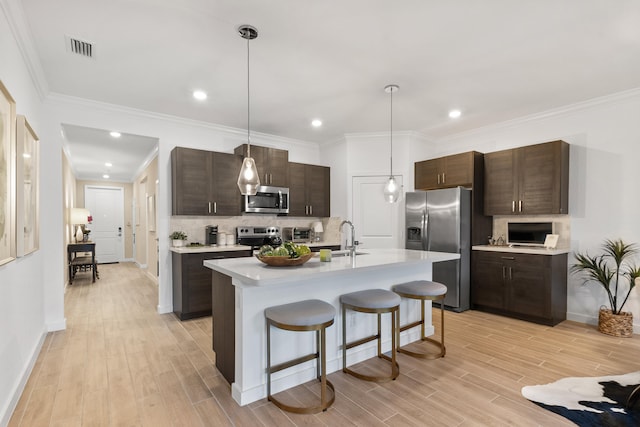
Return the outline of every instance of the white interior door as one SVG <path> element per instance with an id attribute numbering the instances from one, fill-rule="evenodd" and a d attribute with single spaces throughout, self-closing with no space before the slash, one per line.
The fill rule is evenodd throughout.
<path id="1" fill-rule="evenodd" d="M 404 217 L 404 198 L 393 204 L 386 202 L 383 196 L 383 188 L 389 176 L 355 176 L 353 180 L 353 196 L 352 203 L 353 221 L 356 233 L 356 238 L 360 243 L 359 248 L 403 248 L 403 238 L 402 234 Z M 396 176 L 397 183 L 402 186 L 402 176 Z"/>
<path id="2" fill-rule="evenodd" d="M 93 218 L 93 222 L 90 226 L 91 232 L 90 237 L 96 244 L 96 257 L 100 263 L 108 263 L 119 262 L 123 260 L 124 252 L 124 192 L 122 188 L 112 187 L 85 186 L 85 208 L 89 210 Z"/>

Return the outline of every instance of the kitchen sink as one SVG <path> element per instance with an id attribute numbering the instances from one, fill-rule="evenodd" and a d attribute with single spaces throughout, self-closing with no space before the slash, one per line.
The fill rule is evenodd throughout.
<path id="1" fill-rule="evenodd" d="M 332 251 L 331 253 L 332 257 L 342 257 L 351 255 L 349 250 L 338 250 L 336 251 Z M 365 255 L 369 253 L 365 252 L 356 251 L 355 254 L 356 256 L 361 255 Z"/>

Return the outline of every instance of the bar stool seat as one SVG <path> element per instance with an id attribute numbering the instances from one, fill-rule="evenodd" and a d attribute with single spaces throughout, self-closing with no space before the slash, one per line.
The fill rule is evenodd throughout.
<path id="1" fill-rule="evenodd" d="M 393 292 L 381 289 L 371 289 L 345 294 L 340 296 L 340 300 L 342 308 L 343 346 L 343 371 L 360 379 L 376 382 L 385 382 L 396 379 L 399 374 L 399 366 L 397 362 L 396 338 L 399 336 L 398 328 L 399 322 L 399 307 L 401 299 L 398 295 Z M 378 357 L 391 362 L 391 371 L 389 376 L 374 376 L 361 374 L 347 367 L 346 351 L 349 349 L 374 340 L 377 340 L 377 353 Z M 377 334 L 348 343 L 346 340 L 346 309 L 364 313 L 372 313 L 377 314 Z M 384 313 L 391 313 L 391 330 L 392 342 L 391 357 L 382 353 L 381 346 L 381 315 Z"/>
<path id="2" fill-rule="evenodd" d="M 303 414 L 309 414 L 327 410 L 335 400 L 335 392 L 333 384 L 326 377 L 326 328 L 333 324 L 336 312 L 334 306 L 326 302 L 313 299 L 266 308 L 264 313 L 267 320 L 267 398 L 277 406 L 286 411 Z M 271 395 L 271 374 L 314 359 L 318 359 L 316 364 L 317 378 L 321 384 L 320 404 L 307 407 L 300 407 L 288 405 Z M 272 366 L 271 365 L 271 326 L 290 331 L 316 331 L 316 352 Z M 327 393 L 327 389 L 331 389 L 331 393 Z"/>
<path id="3" fill-rule="evenodd" d="M 447 291 L 447 287 L 443 284 L 437 282 L 422 280 L 399 284 L 394 286 L 393 291 L 402 297 L 421 301 L 421 319 L 398 328 L 398 351 L 411 356 L 428 359 L 434 359 L 444 357 L 446 353 L 446 348 L 444 344 L 444 301 Z M 421 340 L 435 344 L 439 348 L 437 353 L 430 352 L 422 353 L 411 351 L 400 347 L 399 333 L 417 326 L 421 326 Z M 440 303 L 441 319 L 441 323 L 440 330 L 441 334 L 440 341 L 425 336 L 425 300 L 436 301 Z"/>

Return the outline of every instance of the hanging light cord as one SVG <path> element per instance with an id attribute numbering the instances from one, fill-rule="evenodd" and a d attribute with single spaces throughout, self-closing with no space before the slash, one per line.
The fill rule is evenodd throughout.
<path id="1" fill-rule="evenodd" d="M 390 144 L 391 148 L 390 159 L 390 171 L 391 173 L 390 178 L 393 178 L 393 90 L 394 92 L 393 86 L 390 90 L 391 101 L 390 126 Z"/>
<path id="2" fill-rule="evenodd" d="M 249 51 L 250 41 L 250 37 L 247 37 L 247 143 L 248 141 L 247 157 L 251 157 L 250 148 L 251 150 L 250 143 L 250 55 Z"/>

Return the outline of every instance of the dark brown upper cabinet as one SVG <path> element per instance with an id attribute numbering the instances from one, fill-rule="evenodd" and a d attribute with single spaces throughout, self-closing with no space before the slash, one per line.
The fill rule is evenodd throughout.
<path id="1" fill-rule="evenodd" d="M 261 186 L 271 186 L 288 187 L 288 174 L 289 162 L 288 151 L 284 150 L 266 147 L 258 146 L 251 144 L 251 157 L 254 158 L 260 179 Z M 247 157 L 248 149 L 247 143 L 236 147 L 234 153 L 243 157 Z"/>
<path id="2" fill-rule="evenodd" d="M 289 165 L 289 185 L 290 199 L 289 216 L 302 216 L 325 217 L 330 216 L 330 168 L 328 167 L 290 162 Z"/>
<path id="3" fill-rule="evenodd" d="M 474 182 L 474 160 L 482 153 L 472 152 L 467 152 L 439 158 L 422 161 L 415 163 L 415 190 L 428 190 L 444 188 L 451 188 L 459 186 L 468 187 L 472 187 Z"/>
<path id="4" fill-rule="evenodd" d="M 232 216 L 241 215 L 241 196 L 237 184 L 237 180 L 243 158 L 234 154 L 222 153 L 179 147 L 172 149 L 171 157 L 172 177 L 172 215 L 188 215 L 207 216 L 211 215 Z"/>
<path id="5" fill-rule="evenodd" d="M 568 214 L 569 147 L 565 141 L 553 141 L 546 143 L 539 144 L 484 154 L 484 162 L 485 174 L 484 209 L 485 215 L 560 214 Z"/>

